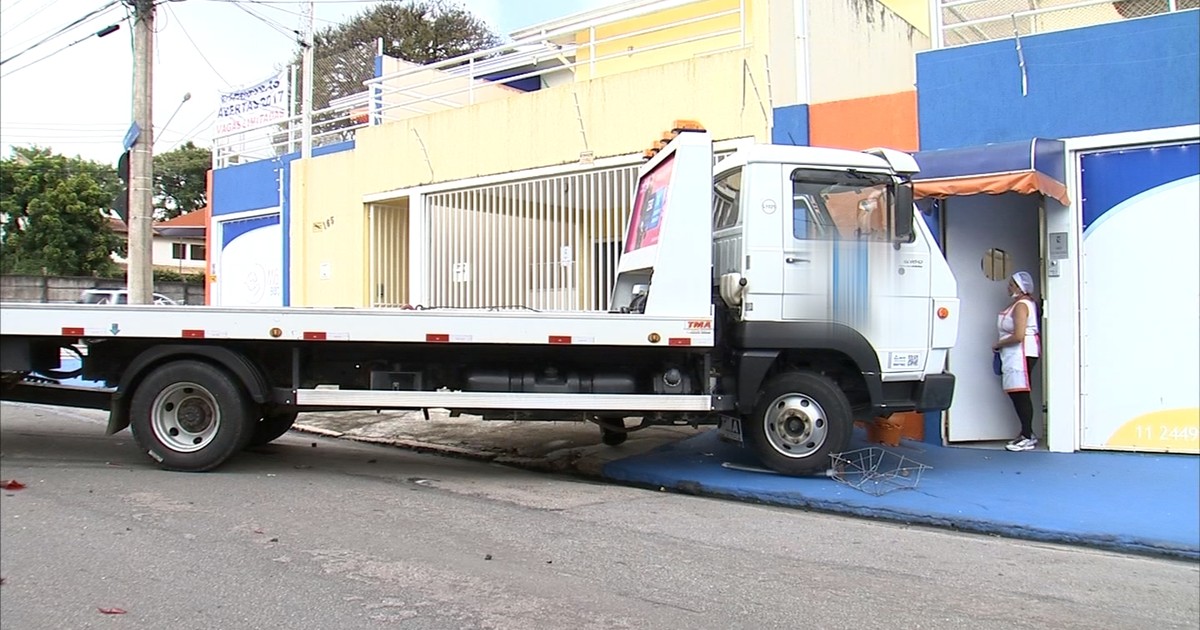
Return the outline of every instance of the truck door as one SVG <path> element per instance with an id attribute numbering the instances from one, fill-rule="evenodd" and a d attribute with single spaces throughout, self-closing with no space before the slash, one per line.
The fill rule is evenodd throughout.
<path id="1" fill-rule="evenodd" d="M 790 212 L 783 213 L 784 282 L 783 319 L 841 322 L 861 333 L 876 351 L 884 374 L 924 371 L 928 350 L 931 314 L 929 243 L 919 230 L 910 242 L 895 243 L 891 235 L 891 177 L 883 174 L 845 173 L 796 169 L 789 180 Z"/>
<path id="2" fill-rule="evenodd" d="M 804 184 L 786 178 L 784 184 L 789 188 L 783 198 L 786 206 L 790 206 L 782 215 L 783 262 L 782 313 L 783 320 L 828 321 L 834 319 L 833 302 L 830 298 L 834 261 L 834 244 L 837 238 L 836 230 L 825 208 Z"/>

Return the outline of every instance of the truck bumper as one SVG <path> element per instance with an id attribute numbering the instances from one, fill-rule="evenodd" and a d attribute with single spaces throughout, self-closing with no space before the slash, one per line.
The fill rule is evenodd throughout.
<path id="1" fill-rule="evenodd" d="M 939 374 L 926 376 L 923 382 L 916 389 L 916 410 L 922 412 L 947 410 L 951 405 L 953 397 L 955 378 L 953 374 L 946 372 Z"/>

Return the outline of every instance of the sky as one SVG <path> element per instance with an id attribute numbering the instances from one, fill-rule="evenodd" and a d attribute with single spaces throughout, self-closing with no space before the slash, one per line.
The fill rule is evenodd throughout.
<path id="1" fill-rule="evenodd" d="M 123 150 L 122 141 L 132 117 L 132 35 L 123 4 L 119 2 L 27 52 L 23 51 L 113 0 L 0 0 L 0 121 L 0 156 L 9 157 L 12 146 L 42 145 L 58 153 L 114 164 Z M 153 110 L 156 132 L 155 153 L 167 152 L 190 140 L 201 146 L 210 146 L 220 92 L 258 83 L 291 60 L 296 47 L 294 36 L 285 36 L 279 29 L 300 30 L 304 3 L 279 0 L 175 0 L 160 3 L 156 15 Z M 618 0 L 458 0 L 460 4 L 489 23 L 502 36 L 525 27 L 612 4 Z M 315 0 L 316 29 L 340 23 L 369 8 L 377 0 Z M 121 29 L 102 38 L 90 35 L 119 22 Z"/>

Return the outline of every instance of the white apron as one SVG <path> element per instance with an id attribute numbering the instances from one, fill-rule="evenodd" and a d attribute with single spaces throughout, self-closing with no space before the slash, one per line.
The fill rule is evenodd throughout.
<path id="1" fill-rule="evenodd" d="M 1020 344 L 1002 346 L 1000 350 L 1002 387 L 1006 393 L 1030 391 L 1031 379 L 1027 369 L 1026 357 L 1040 357 L 1040 341 L 1038 333 L 1038 319 L 1036 307 L 1031 299 L 1025 298 L 1011 305 L 998 315 L 998 340 L 1012 335 L 1014 331 L 1013 310 L 1018 303 L 1025 303 L 1028 310 L 1024 341 Z"/>

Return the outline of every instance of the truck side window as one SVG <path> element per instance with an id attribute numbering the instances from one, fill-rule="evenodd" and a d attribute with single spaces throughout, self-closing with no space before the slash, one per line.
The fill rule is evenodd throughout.
<path id="1" fill-rule="evenodd" d="M 712 223 L 714 231 L 732 227 L 738 224 L 740 217 L 741 168 L 722 176 L 714 185 Z"/>
<path id="2" fill-rule="evenodd" d="M 830 216 L 820 197 L 821 186 L 807 183 L 795 182 L 793 186 L 793 205 L 792 226 L 793 238 L 800 240 L 838 239 L 839 235 L 833 220 Z"/>
<path id="3" fill-rule="evenodd" d="M 888 216 L 891 205 L 890 176 L 856 172 L 843 173 L 802 169 L 798 169 L 792 173 L 793 187 L 793 237 L 799 239 L 888 241 L 889 235 Z"/>
<path id="4" fill-rule="evenodd" d="M 822 216 L 814 199 L 808 195 L 798 194 L 793 196 L 792 232 L 795 239 L 800 240 L 808 240 L 828 238 L 837 238 L 836 232 L 830 235 L 829 226 Z"/>

